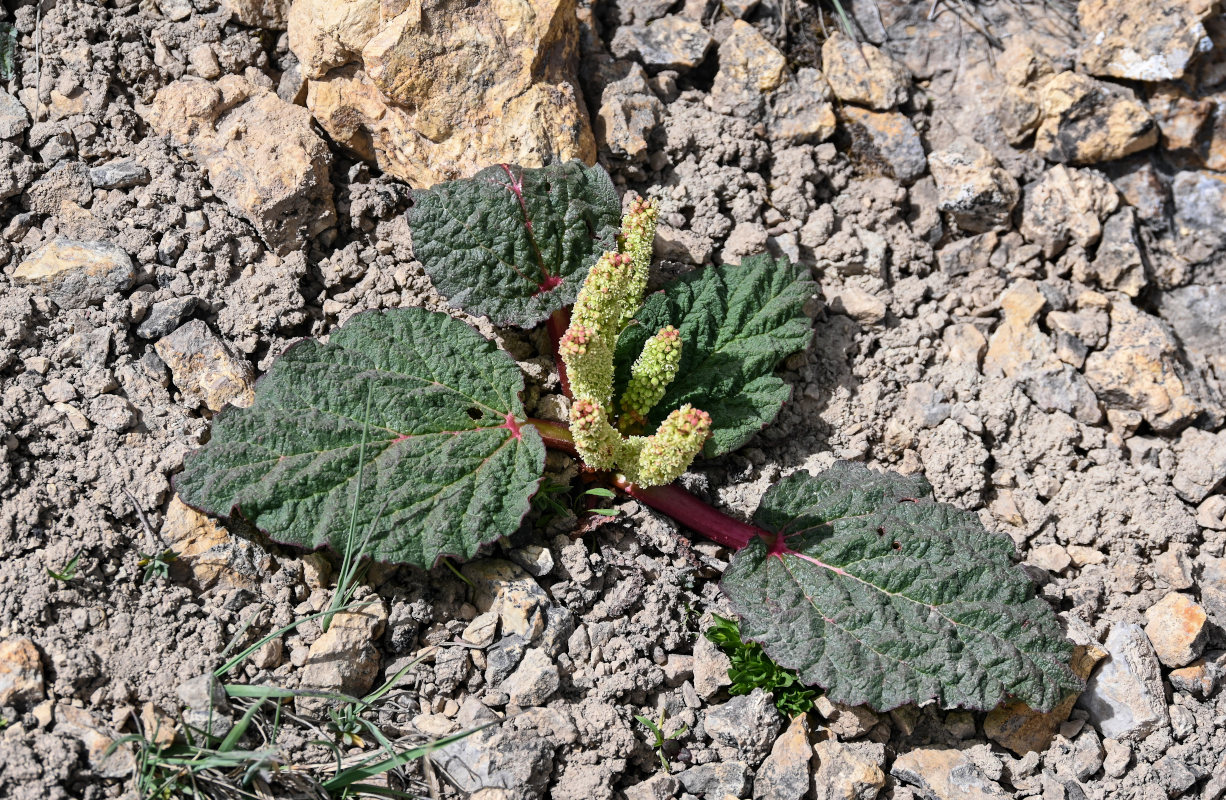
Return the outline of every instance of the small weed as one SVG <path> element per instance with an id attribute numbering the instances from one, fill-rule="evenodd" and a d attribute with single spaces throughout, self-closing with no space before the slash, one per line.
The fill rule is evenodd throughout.
<path id="1" fill-rule="evenodd" d="M 811 711 L 819 692 L 801 683 L 795 671 L 782 668 L 766 655 L 759 644 L 742 642 L 738 625 L 734 621 L 714 614 L 713 623 L 704 635 L 729 656 L 731 663 L 729 674 L 731 681 L 729 692 L 733 696 L 748 694 L 756 688 L 761 688 L 772 693 L 777 708 L 790 718 Z"/>
<path id="2" fill-rule="evenodd" d="M 81 554 L 79 550 L 62 568 L 57 571 L 50 568 L 45 569 L 49 576 L 56 580 L 67 583 L 74 579 L 77 574 L 78 565 Z"/>
<path id="3" fill-rule="evenodd" d="M 168 578 L 171 564 L 178 558 L 178 554 L 172 549 L 167 549 L 155 554 L 139 553 L 138 566 L 144 569 L 143 581 L 147 583 L 156 577 Z"/>
<path id="4" fill-rule="evenodd" d="M 657 753 L 666 775 L 671 772 L 670 766 L 665 751 L 666 742 L 679 738 L 687 733 L 688 729 L 684 724 L 671 734 L 665 735 L 663 729 L 666 719 L 666 710 L 661 709 L 658 720 L 654 721 L 643 715 L 635 715 L 635 719 L 649 729 L 655 739 L 654 749 Z"/>
<path id="5" fill-rule="evenodd" d="M 540 514 L 537 523 L 537 528 L 543 530 L 558 520 L 576 517 L 583 513 L 589 513 L 609 517 L 616 517 L 620 512 L 616 509 L 607 507 L 586 509 L 582 507 L 585 503 L 585 498 L 601 498 L 606 500 L 616 498 L 617 494 L 610 489 L 599 487 L 589 489 L 572 498 L 570 485 L 549 481 L 542 484 L 541 488 L 531 501 L 534 509 Z"/>

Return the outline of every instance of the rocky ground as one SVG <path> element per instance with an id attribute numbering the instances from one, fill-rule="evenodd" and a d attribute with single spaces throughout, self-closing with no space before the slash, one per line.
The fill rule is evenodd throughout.
<path id="1" fill-rule="evenodd" d="M 725 657 L 699 634 L 724 605 L 715 584 L 729 554 L 629 501 L 617 520 L 579 536 L 572 520 L 531 519 L 517 536 L 455 573 L 374 565 L 358 587 L 363 609 L 340 616 L 326 634 L 312 621 L 258 649 L 237 676 L 250 683 L 362 693 L 420 657 L 378 719 L 386 736 L 412 743 L 507 717 L 407 770 L 406 779 L 443 796 L 590 798 L 1202 798 L 1226 795 L 1226 338 L 1226 21 L 1211 0 L 966 3 L 856 0 L 847 7 L 860 44 L 839 33 L 829 9 L 796 0 L 635 0 L 527 5 L 309 0 L 54 0 L 5 4 L 15 35 L 14 76 L 0 88 L 0 797 L 117 797 L 131 790 L 132 756 L 102 759 L 107 743 L 162 716 L 201 714 L 223 652 L 327 606 L 338 558 L 287 550 L 205 519 L 174 499 L 171 479 L 226 403 L 249 403 L 254 379 L 295 337 L 324 334 L 360 309 L 444 305 L 415 260 L 404 216 L 411 190 L 501 160 L 538 163 L 543 153 L 600 160 L 622 187 L 660 198 L 664 214 L 657 252 L 661 277 L 766 249 L 811 265 L 822 288 L 813 347 L 783 365 L 794 392 L 779 421 L 738 454 L 695 466 L 687 485 L 737 514 L 783 474 L 848 458 L 929 477 L 938 498 L 972 510 L 1012 537 L 1039 590 L 1066 623 L 1088 689 L 1047 716 L 1011 705 L 988 713 L 907 707 L 882 715 L 821 701 L 809 716 L 786 721 L 763 693 L 729 698 Z M 558 418 L 566 412 L 544 338 L 471 320 L 522 363 L 530 413 Z M 301 697 L 279 743 L 287 759 L 328 760 L 312 725 L 321 704 Z M 678 737 L 666 775 L 636 714 L 660 716 Z M 148 556 L 174 550 L 166 577 L 146 572 Z M 548 463 L 560 480 L 575 466 L 555 453 Z M 49 576 L 79 556 L 73 579 Z"/>

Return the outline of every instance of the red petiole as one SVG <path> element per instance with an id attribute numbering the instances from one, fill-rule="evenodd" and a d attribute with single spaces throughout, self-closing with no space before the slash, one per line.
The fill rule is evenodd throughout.
<path id="1" fill-rule="evenodd" d="M 756 537 L 760 537 L 769 545 L 774 541 L 775 535 L 755 526 L 736 519 L 712 507 L 676 484 L 664 486 L 642 487 L 629 482 L 622 475 L 614 475 L 611 481 L 612 485 L 629 496 L 670 517 L 680 524 L 719 544 L 736 550 L 745 547 Z M 568 428 L 563 424 L 537 419 L 528 419 L 527 423 L 535 426 L 547 447 L 577 456 Z"/>

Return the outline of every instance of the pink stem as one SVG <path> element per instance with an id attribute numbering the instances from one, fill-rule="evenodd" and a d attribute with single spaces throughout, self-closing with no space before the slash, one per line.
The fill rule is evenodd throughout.
<path id="1" fill-rule="evenodd" d="M 569 327 L 570 321 L 570 308 L 564 308 L 556 311 L 550 316 L 547 322 L 547 331 L 551 341 L 553 357 L 558 370 L 562 390 L 566 397 L 573 399 L 571 392 L 567 371 L 559 351 L 559 342 Z"/>
<path id="2" fill-rule="evenodd" d="M 665 486 L 641 487 L 631 483 L 618 474 L 613 480 L 613 485 L 630 496 L 669 516 L 682 525 L 719 544 L 737 550 L 746 546 L 758 536 L 769 543 L 774 537 L 765 530 L 733 518 L 705 503 L 675 483 Z"/>

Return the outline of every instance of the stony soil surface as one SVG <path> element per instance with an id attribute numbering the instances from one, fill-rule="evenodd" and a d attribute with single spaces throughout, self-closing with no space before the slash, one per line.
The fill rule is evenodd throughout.
<path id="1" fill-rule="evenodd" d="M 779 421 L 738 454 L 695 466 L 686 485 L 734 513 L 744 513 L 779 476 L 845 458 L 928 476 L 938 498 L 972 510 L 1013 539 L 1039 590 L 1064 620 L 1089 687 L 1049 716 L 1010 706 L 988 713 L 908 707 L 885 714 L 827 704 L 789 723 L 762 693 L 729 698 L 723 655 L 701 636 L 729 554 L 629 501 L 617 520 L 579 536 L 573 520 L 537 520 L 456 574 L 374 565 L 357 592 L 372 603 L 322 631 L 312 622 L 260 649 L 238 677 L 250 682 L 361 693 L 425 653 L 378 719 L 388 737 L 417 742 L 507 716 L 407 774 L 445 796 L 602 798 L 1197 798 L 1218 800 L 1226 791 L 1226 243 L 1226 23 L 1215 1 L 850 2 L 858 46 L 812 4 L 790 0 L 628 0 L 535 5 L 494 50 L 525 71 L 484 80 L 479 58 L 456 46 L 459 69 L 425 80 L 413 66 L 441 56 L 404 24 L 403 3 L 152 0 L 8 2 L 16 37 L 15 74 L 0 90 L 0 797 L 117 797 L 130 790 L 131 758 L 101 759 L 108 742 L 162 713 L 199 722 L 223 651 L 327 606 L 338 559 L 288 550 L 201 517 L 175 500 L 171 480 L 226 403 L 249 403 L 254 379 L 296 337 L 325 334 L 360 309 L 445 305 L 415 261 L 405 218 L 411 185 L 471 171 L 467 161 L 595 154 L 621 186 L 659 197 L 665 216 L 657 250 L 661 278 L 765 249 L 810 264 L 822 288 L 813 347 L 782 366 L 794 392 Z M 531 413 L 566 415 L 543 334 L 500 330 L 473 319 L 523 364 Z M 309 724 L 320 705 L 301 699 L 280 743 L 288 759 L 327 760 Z M 668 732 L 684 727 L 664 774 L 637 715 L 663 711 Z M 176 551 L 168 577 L 144 576 L 143 555 Z M 469 42 L 485 18 L 466 17 L 435 35 Z M 431 2 L 425 14 L 459 20 L 461 3 Z M 576 466 L 553 454 L 549 468 L 561 480 Z M 79 554 L 75 579 L 49 577 Z"/>

